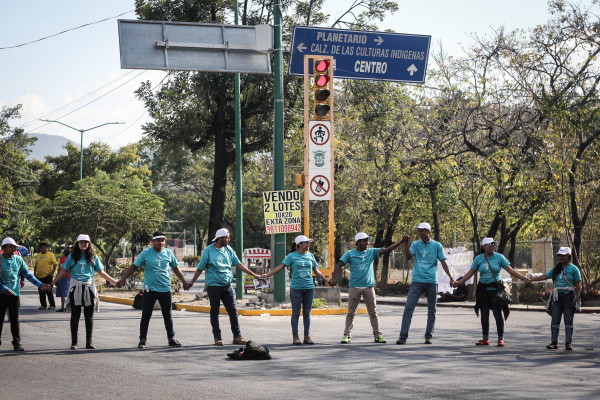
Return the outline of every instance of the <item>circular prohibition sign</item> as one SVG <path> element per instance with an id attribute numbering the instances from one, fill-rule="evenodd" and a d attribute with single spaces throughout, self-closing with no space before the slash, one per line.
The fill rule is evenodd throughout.
<path id="1" fill-rule="evenodd" d="M 310 185 L 310 189 L 313 194 L 318 197 L 322 197 L 328 194 L 330 188 L 330 184 L 329 179 L 323 175 L 317 175 L 312 178 Z"/>
<path id="2" fill-rule="evenodd" d="M 321 146 L 326 144 L 329 142 L 330 134 L 329 128 L 323 124 L 317 123 L 311 128 L 309 133 L 310 139 L 315 145 Z"/>

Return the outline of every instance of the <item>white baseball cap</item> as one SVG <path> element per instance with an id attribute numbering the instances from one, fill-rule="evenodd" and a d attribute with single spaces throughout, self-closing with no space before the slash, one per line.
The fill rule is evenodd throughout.
<path id="1" fill-rule="evenodd" d="M 2 247 L 6 245 L 13 245 L 16 247 L 20 246 L 15 242 L 15 240 L 14 239 L 10 237 L 5 237 L 7 238 L 4 238 L 1 245 Z"/>
<path id="2" fill-rule="evenodd" d="M 313 239 L 310 239 L 304 235 L 300 235 L 295 238 L 295 244 L 297 245 L 301 243 L 302 242 L 313 242 Z"/>
<path id="3" fill-rule="evenodd" d="M 431 232 L 431 227 L 429 223 L 423 222 L 417 226 L 417 229 L 425 229 Z"/>
<path id="4" fill-rule="evenodd" d="M 560 247 L 557 253 L 557 255 L 571 255 L 571 248 L 567 247 Z"/>
<path id="5" fill-rule="evenodd" d="M 225 228 L 220 228 L 222 229 L 218 229 L 212 242 L 215 242 L 218 238 L 223 237 L 229 236 L 230 235 L 229 231 Z"/>
<path id="6" fill-rule="evenodd" d="M 493 238 L 491 238 L 487 237 L 489 238 L 484 238 L 482 241 L 482 246 L 493 243 L 495 243 L 495 239 Z"/>
<path id="7" fill-rule="evenodd" d="M 360 232 L 355 235 L 355 241 L 361 240 L 363 239 L 367 239 L 371 237 L 364 232 Z"/>
<path id="8" fill-rule="evenodd" d="M 82 241 L 92 242 L 91 241 L 89 235 L 84 234 L 80 234 L 77 239 L 77 242 Z"/>

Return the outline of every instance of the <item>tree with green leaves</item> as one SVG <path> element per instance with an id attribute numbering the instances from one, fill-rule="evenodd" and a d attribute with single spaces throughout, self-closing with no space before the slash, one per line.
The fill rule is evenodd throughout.
<path id="1" fill-rule="evenodd" d="M 102 171 L 96 171 L 95 175 L 76 182 L 71 190 L 63 190 L 58 192 L 54 201 L 48 203 L 45 209 L 41 211 L 42 219 L 38 221 L 46 237 L 70 242 L 81 233 L 89 234 L 92 242 L 102 255 L 103 261 L 110 272 L 109 260 L 115 249 L 123 239 L 131 240 L 133 235 L 148 234 L 158 228 L 163 219 L 163 200 L 150 192 L 138 177 L 124 177 L 117 173 L 110 175 Z"/>

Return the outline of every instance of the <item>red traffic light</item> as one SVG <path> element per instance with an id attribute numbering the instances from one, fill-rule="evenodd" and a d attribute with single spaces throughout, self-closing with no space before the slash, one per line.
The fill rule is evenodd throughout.
<path id="1" fill-rule="evenodd" d="M 318 72 L 323 72 L 327 70 L 330 64 L 330 61 L 328 60 L 315 60 L 314 65 L 314 69 Z"/>
<path id="2" fill-rule="evenodd" d="M 328 75 L 316 75 L 314 79 L 314 81 L 315 85 L 319 87 L 323 87 L 328 84 L 328 83 L 330 79 Z"/>

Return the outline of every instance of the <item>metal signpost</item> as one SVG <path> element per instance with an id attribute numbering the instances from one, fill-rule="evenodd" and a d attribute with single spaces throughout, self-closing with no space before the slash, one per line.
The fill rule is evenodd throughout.
<path id="1" fill-rule="evenodd" d="M 350 30 L 301 26 L 294 26 L 288 71 L 289 75 L 304 76 L 304 55 L 322 56 L 332 56 L 334 60 L 335 78 L 358 79 L 418 83 L 424 83 L 425 79 L 431 36 L 427 35 L 416 35 L 382 32 Z"/>

